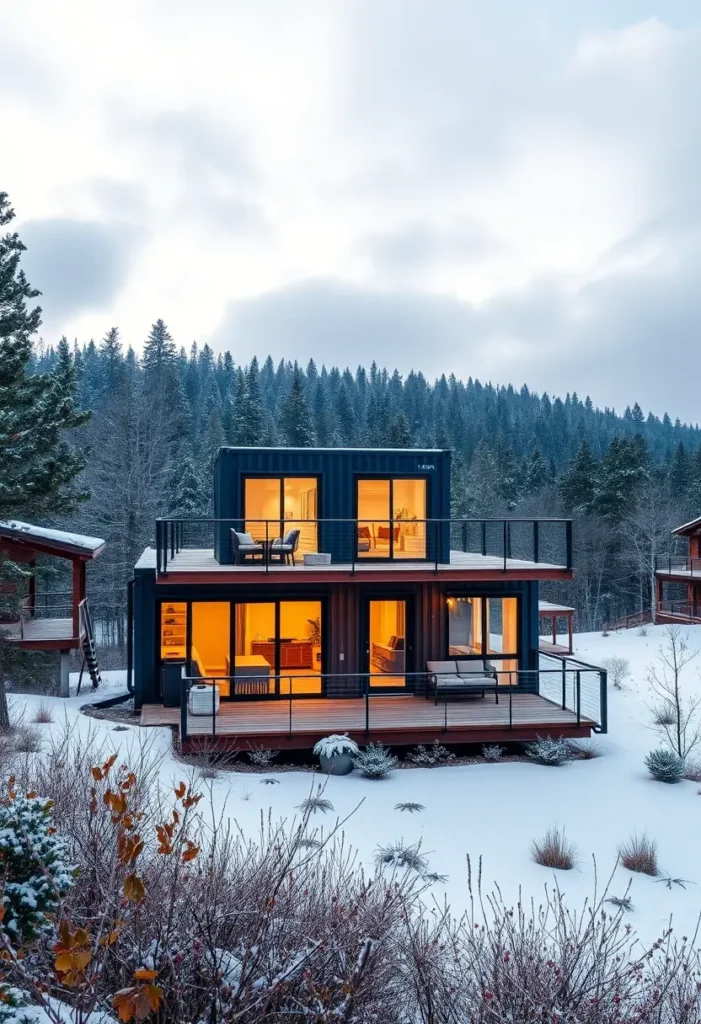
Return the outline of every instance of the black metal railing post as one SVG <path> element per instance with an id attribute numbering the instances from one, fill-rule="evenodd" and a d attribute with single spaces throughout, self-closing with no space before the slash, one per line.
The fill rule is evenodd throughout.
<path id="1" fill-rule="evenodd" d="M 602 733 L 607 733 L 607 671 L 603 669 L 599 671 L 600 679 L 600 711 L 599 715 L 600 719 L 600 729 Z"/>
<path id="2" fill-rule="evenodd" d="M 576 670 L 576 705 L 577 725 L 580 726 L 581 716 L 581 670 Z"/>
<path id="3" fill-rule="evenodd" d="M 442 521 L 440 520 L 433 520 L 434 530 L 434 538 L 435 572 L 439 571 L 438 570 L 440 553 Z"/>
<path id="4" fill-rule="evenodd" d="M 448 704 L 447 698 L 444 702 L 444 724 L 443 731 L 447 733 L 448 729 L 448 718 L 447 714 Z"/>
<path id="5" fill-rule="evenodd" d="M 573 566 L 572 532 L 572 520 L 565 520 L 566 534 L 566 568 L 570 570 Z"/>
<path id="6" fill-rule="evenodd" d="M 534 520 L 533 527 L 534 525 L 533 540 L 533 558 L 534 562 L 538 563 L 540 559 L 539 556 L 539 530 L 540 524 L 539 520 Z"/>
<path id="7" fill-rule="evenodd" d="M 358 520 L 350 520 L 351 534 L 351 542 L 350 546 L 351 556 L 351 574 L 355 575 L 356 567 L 356 561 L 358 554 L 359 532 Z"/>
<path id="8" fill-rule="evenodd" d="M 288 734 L 291 738 L 292 734 L 292 691 L 291 678 L 289 684 L 289 707 L 288 730 Z"/>
<path id="9" fill-rule="evenodd" d="M 467 521 L 463 521 L 462 526 L 462 549 L 463 553 L 467 553 L 467 542 L 468 526 Z"/>
<path id="10" fill-rule="evenodd" d="M 212 678 L 212 737 L 214 738 L 216 734 L 216 708 L 217 684 L 216 678 Z"/>
<path id="11" fill-rule="evenodd" d="M 487 555 L 486 530 L 486 521 L 482 519 L 481 524 L 481 553 L 483 557 Z"/>
<path id="12" fill-rule="evenodd" d="M 180 713 L 180 736 L 181 744 L 186 741 L 187 737 L 188 711 L 188 681 L 184 674 L 184 668 L 181 678 Z"/>
<path id="13" fill-rule="evenodd" d="M 510 682 L 509 687 L 509 729 L 513 729 L 513 687 Z"/>
<path id="14" fill-rule="evenodd" d="M 503 546 L 503 569 L 505 573 L 507 569 L 507 520 L 503 520 L 503 536 L 502 540 Z"/>
<path id="15" fill-rule="evenodd" d="M 365 676 L 365 683 L 364 687 L 365 693 L 365 733 L 367 739 L 370 734 L 370 707 L 369 702 L 370 680 L 370 676 L 369 674 Z"/>
<path id="16" fill-rule="evenodd" d="M 567 659 L 563 659 L 562 664 L 562 710 L 566 710 L 566 673 Z"/>

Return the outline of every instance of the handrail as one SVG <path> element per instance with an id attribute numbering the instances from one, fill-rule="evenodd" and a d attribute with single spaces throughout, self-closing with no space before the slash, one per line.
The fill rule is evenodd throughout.
<path id="1" fill-rule="evenodd" d="M 697 575 L 701 576 L 701 557 L 669 554 L 655 556 L 655 567 L 656 571 L 666 573 L 673 575 L 677 572 L 681 572 L 693 576 Z"/>
<path id="2" fill-rule="evenodd" d="M 287 673 L 253 679 L 239 676 L 207 675 L 190 675 L 183 666 L 181 678 L 180 711 L 180 741 L 187 740 L 189 717 L 189 693 L 192 685 L 205 685 L 211 690 L 212 712 L 206 714 L 213 739 L 217 736 L 217 702 L 220 689 L 228 691 L 229 696 L 221 696 L 222 701 L 242 708 L 253 699 L 287 709 L 288 735 L 294 734 L 294 709 L 310 699 L 319 699 L 320 694 L 294 693 L 294 681 L 309 683 L 312 677 L 325 684 L 326 698 L 362 701 L 355 729 L 370 737 L 373 730 L 373 709 L 381 702 L 411 695 L 418 698 L 425 697 L 427 704 L 416 703 L 423 710 L 417 717 L 417 723 L 426 724 L 427 716 L 433 726 L 445 732 L 465 726 L 464 713 L 450 714 L 457 708 L 465 709 L 464 702 L 438 701 L 441 694 L 431 687 L 429 674 L 425 672 L 400 673 L 323 673 L 316 677 Z M 604 688 L 600 706 L 599 720 L 593 727 L 596 732 L 606 732 L 605 671 L 572 658 L 572 665 L 549 669 L 495 669 L 496 681 L 484 680 L 485 690 L 494 692 L 496 704 L 500 695 L 508 696 L 508 705 L 502 727 L 512 730 L 520 726 L 513 697 L 514 692 L 534 692 L 542 694 L 543 680 L 562 681 L 563 689 L 561 726 L 581 726 L 583 716 L 588 723 L 593 720 L 588 710 L 583 712 L 582 691 L 582 676 L 594 674 Z M 409 683 L 408 688 L 384 689 L 373 687 L 373 681 L 384 683 L 399 678 Z M 573 691 L 570 706 L 566 692 L 568 674 L 572 677 Z M 243 684 L 246 692 L 235 694 L 236 683 Z M 289 692 L 281 693 L 281 683 L 288 683 Z M 251 686 L 257 682 L 261 691 L 257 694 Z M 382 719 L 377 719 L 377 728 L 382 729 Z M 549 716 L 549 723 L 558 724 L 557 720 Z"/>
<path id="3" fill-rule="evenodd" d="M 350 565 L 352 573 L 360 565 L 377 561 L 433 563 L 435 571 L 450 563 L 451 550 L 501 559 L 501 570 L 507 572 L 513 553 L 516 528 L 527 525 L 532 528 L 525 535 L 520 531 L 517 542 L 528 549 L 523 561 L 552 565 L 565 570 L 572 570 L 572 520 L 557 517 L 417 518 L 390 517 L 318 518 L 286 518 L 263 519 L 240 516 L 227 518 L 203 517 L 162 517 L 156 520 L 156 565 L 158 574 L 167 574 L 169 561 L 184 548 L 187 527 L 206 526 L 218 531 L 219 542 L 228 551 L 228 529 L 244 532 L 255 531 L 258 551 L 243 553 L 243 557 L 255 557 L 268 571 L 284 558 L 282 549 L 275 550 L 275 545 L 290 528 L 313 527 L 321 551 L 325 545 L 344 551 L 340 563 Z M 551 535 L 551 539 L 561 547 L 564 540 L 564 560 L 558 555 L 543 558 L 547 539 L 544 529 L 547 525 L 564 527 L 564 537 L 560 534 Z M 399 542 L 402 553 L 409 539 L 418 538 L 420 543 L 415 554 L 396 554 L 395 545 Z M 362 547 L 358 530 L 372 528 L 373 549 Z M 380 538 L 382 548 L 376 548 L 375 527 L 386 529 L 387 536 Z M 470 538 L 470 528 L 479 527 L 479 537 Z"/>
<path id="4" fill-rule="evenodd" d="M 567 654 L 560 654 L 551 651 L 539 650 L 539 657 L 561 662 L 562 682 L 562 706 L 565 707 L 566 699 L 566 680 L 567 672 L 575 671 L 576 681 L 576 690 L 575 697 L 578 725 L 581 718 L 581 678 L 582 672 L 595 673 L 599 675 L 599 722 L 594 728 L 595 732 L 603 734 L 607 733 L 607 670 L 599 666 L 593 665 Z M 550 671 L 539 669 L 539 672 Z"/>

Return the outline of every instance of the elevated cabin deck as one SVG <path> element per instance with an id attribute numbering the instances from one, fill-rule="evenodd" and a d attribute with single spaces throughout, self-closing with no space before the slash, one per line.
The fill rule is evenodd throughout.
<path id="1" fill-rule="evenodd" d="M 162 582 L 204 582 L 213 581 L 260 582 L 261 576 L 274 577 L 276 581 L 292 580 L 314 582 L 344 580 L 354 576 L 367 580 L 395 580 L 414 581 L 437 575 L 446 579 L 463 579 L 467 576 L 478 581 L 499 580 L 506 576 L 515 579 L 571 579 L 572 570 L 563 565 L 500 556 L 458 551 L 450 551 L 450 562 L 405 559 L 379 562 L 357 560 L 352 563 L 331 563 L 327 565 L 304 565 L 301 560 L 294 565 L 262 560 L 245 562 L 239 565 L 221 564 L 215 557 L 212 549 L 199 548 L 183 548 L 168 559 L 167 571 L 159 574 L 158 579 Z M 137 564 L 136 569 L 157 569 L 157 554 L 155 549 L 147 548 Z"/>
<path id="2" fill-rule="evenodd" d="M 33 618 L 20 622 L 2 625 L 2 631 L 8 641 L 20 643 L 24 647 L 30 649 L 54 649 L 59 643 L 66 648 L 79 648 L 84 629 L 79 625 L 79 635 L 74 635 L 73 618 Z"/>
<path id="3" fill-rule="evenodd" d="M 536 694 L 508 693 L 507 687 L 497 705 L 493 695 L 439 703 L 412 695 L 370 696 L 368 701 L 362 698 L 330 698 L 222 703 L 213 723 L 212 716 L 187 715 L 185 747 L 206 745 L 220 749 L 247 749 L 260 743 L 279 749 L 308 749 L 320 738 L 333 732 L 346 732 L 361 745 L 371 741 L 401 746 L 439 741 L 457 744 L 534 740 L 538 735 L 588 737 L 597 725 L 594 719 Z M 181 710 L 148 703 L 141 710 L 141 725 L 181 727 Z"/>

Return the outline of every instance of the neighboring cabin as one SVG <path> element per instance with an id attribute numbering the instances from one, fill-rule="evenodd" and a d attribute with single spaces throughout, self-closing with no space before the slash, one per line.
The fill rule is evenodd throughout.
<path id="1" fill-rule="evenodd" d="M 362 741 L 369 738 L 400 744 L 441 738 L 459 742 L 530 738 L 541 732 L 580 736 L 605 727 L 605 695 L 599 670 L 577 665 L 539 647 L 539 581 L 572 579 L 571 522 L 564 520 L 451 520 L 450 515 L 450 452 L 438 450 L 222 448 L 215 463 L 214 519 L 158 521 L 156 548 L 146 548 L 134 570 L 134 696 L 144 724 L 171 723 L 180 727 L 184 740 L 206 732 L 218 745 L 265 741 L 268 745 L 308 747 L 327 731 L 347 731 Z M 204 699 L 209 716 L 192 714 L 194 698 Z M 214 720 L 210 711 L 219 697 L 222 703 Z"/>
<path id="2" fill-rule="evenodd" d="M 661 622 L 676 623 L 701 623 L 701 516 L 672 531 L 672 537 L 681 538 L 687 549 L 684 554 L 671 554 L 658 557 L 656 561 L 656 579 L 657 583 L 656 602 L 657 621 Z"/>

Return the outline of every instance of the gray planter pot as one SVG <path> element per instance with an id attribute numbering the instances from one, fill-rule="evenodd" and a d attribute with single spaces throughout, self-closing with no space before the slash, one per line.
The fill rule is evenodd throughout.
<path id="1" fill-rule="evenodd" d="M 323 773 L 331 775 L 340 776 L 349 774 L 353 769 L 353 755 L 345 752 L 330 757 L 320 754 L 320 765 Z"/>

